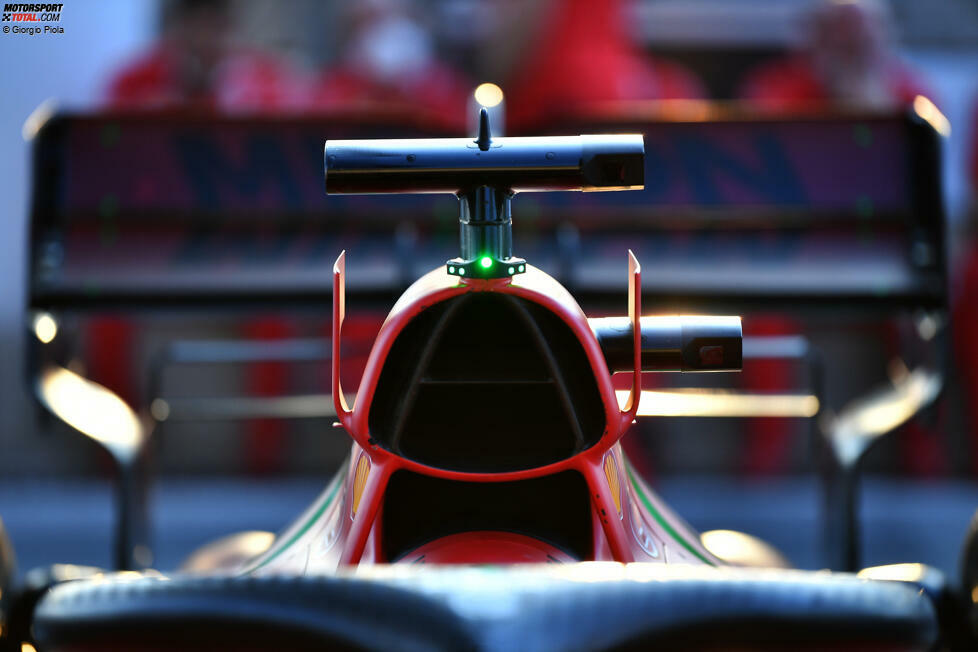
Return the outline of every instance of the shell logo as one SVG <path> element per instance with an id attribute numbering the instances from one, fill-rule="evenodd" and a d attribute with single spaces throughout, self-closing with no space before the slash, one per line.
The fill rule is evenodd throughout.
<path id="1" fill-rule="evenodd" d="M 606 455 L 603 467 L 608 483 L 619 517 L 622 515 L 621 500 L 621 484 L 614 453 L 610 452 Z"/>
<path id="2" fill-rule="evenodd" d="M 352 510 L 352 516 L 355 516 L 369 475 L 370 467 L 370 463 L 367 455 L 361 454 L 357 463 L 353 485 Z"/>

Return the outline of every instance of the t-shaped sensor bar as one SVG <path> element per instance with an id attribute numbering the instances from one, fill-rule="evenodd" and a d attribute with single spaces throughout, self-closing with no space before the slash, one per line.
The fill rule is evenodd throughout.
<path id="1" fill-rule="evenodd" d="M 448 272 L 464 277 L 491 278 L 509 276 L 524 271 L 526 262 L 512 256 L 512 246 L 510 201 L 514 193 L 565 190 L 591 191 L 643 189 L 644 185 L 644 145 L 642 135 L 588 135 L 564 137 L 539 137 L 491 138 L 487 112 L 482 108 L 479 136 L 475 139 L 331 140 L 325 146 L 326 191 L 330 194 L 455 193 L 460 199 L 461 256 L 448 262 Z"/>

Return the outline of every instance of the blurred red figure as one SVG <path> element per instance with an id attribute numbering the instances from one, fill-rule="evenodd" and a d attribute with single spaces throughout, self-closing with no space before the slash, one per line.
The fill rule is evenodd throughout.
<path id="1" fill-rule="evenodd" d="M 750 75 L 743 87 L 742 96 L 756 104 L 771 109 L 818 109 L 830 106 L 844 106 L 860 109 L 888 109 L 910 105 L 917 94 L 925 94 L 923 86 L 894 55 L 889 15 L 882 4 L 873 0 L 830 0 L 818 4 L 807 19 L 805 44 L 800 52 L 786 59 L 763 66 Z"/>
<path id="2" fill-rule="evenodd" d="M 473 84 L 438 58 L 433 40 L 427 29 L 412 13 L 412 6 L 405 0 L 364 0 L 348 4 L 344 18 L 346 29 L 339 61 L 322 74 L 316 104 L 318 108 L 348 107 L 352 105 L 374 105 L 398 106 L 411 111 L 421 109 L 430 114 L 444 127 L 461 131 L 467 122 L 467 100 Z"/>
<path id="3" fill-rule="evenodd" d="M 699 80 L 681 66 L 646 55 L 632 41 L 627 31 L 624 3 L 618 0 L 550 0 L 527 12 L 523 3 L 508 1 L 505 12 L 510 19 L 498 28 L 490 48 L 502 42 L 513 51 L 503 85 L 506 94 L 508 123 L 517 129 L 540 125 L 549 119 L 578 117 L 585 114 L 597 104 L 616 101 L 641 100 L 698 99 L 705 95 Z"/>
<path id="4" fill-rule="evenodd" d="M 299 72 L 283 60 L 266 53 L 240 47 L 233 42 L 228 0 L 178 0 L 169 5 L 163 16 L 163 35 L 159 43 L 133 63 L 119 71 L 110 81 L 107 99 L 112 106 L 123 108 L 159 108 L 233 111 L 272 111 L 305 106 L 309 102 L 310 86 Z"/>
<path id="5" fill-rule="evenodd" d="M 763 66 L 749 75 L 742 89 L 742 97 L 757 106 L 776 111 L 847 109 L 854 110 L 891 110 L 911 106 L 916 95 L 927 95 L 924 87 L 894 54 L 890 17 L 884 5 L 876 0 L 827 0 L 818 3 L 807 17 L 805 40 L 801 50 L 785 59 Z M 770 473 L 783 467 L 789 448 L 789 426 L 781 420 L 759 419 L 749 425 L 748 457 L 745 462 L 749 472 Z M 935 439 L 914 421 L 906 427 L 902 440 L 905 464 L 916 472 L 933 473 L 943 466 Z M 777 361 L 757 361 L 744 366 L 743 383 L 753 390 L 782 391 L 792 383 L 791 365 Z M 750 334 L 778 335 L 800 330 L 799 326 L 786 319 L 760 318 L 751 323 Z M 896 342 L 895 333 L 889 333 L 887 339 Z"/>
<path id="6" fill-rule="evenodd" d="M 978 249 L 978 103 L 973 111 L 970 136 L 968 168 L 971 191 L 971 203 L 964 250 L 954 278 L 956 282 L 952 298 L 952 329 L 957 369 L 963 380 L 963 393 L 970 419 L 970 428 L 972 447 L 971 469 L 978 475 L 978 336 Z"/>
<path id="7" fill-rule="evenodd" d="M 311 85 L 298 71 L 283 60 L 269 54 L 238 47 L 234 42 L 229 2 L 225 0 L 176 0 L 167 5 L 163 17 L 163 34 L 160 42 L 148 52 L 113 76 L 108 88 L 107 103 L 117 109 L 152 109 L 233 112 L 274 112 L 307 106 L 311 95 Z M 88 353 L 95 363 L 92 367 L 93 380 L 107 384 L 128 397 L 137 385 L 133 377 L 132 324 L 121 320 L 95 320 L 88 330 Z M 273 471 L 280 467 L 284 454 L 286 426 L 281 420 L 260 419 L 246 425 L 244 460 L 248 470 L 255 472 Z M 245 385 L 254 396 L 274 396 L 284 394 L 289 378 L 287 365 L 279 362 L 265 362 L 248 368 Z M 281 318 L 254 319 L 241 325 L 244 335 L 250 338 L 272 340 L 291 337 L 293 325 Z M 126 350 L 118 345 L 119 341 L 127 343 Z"/>

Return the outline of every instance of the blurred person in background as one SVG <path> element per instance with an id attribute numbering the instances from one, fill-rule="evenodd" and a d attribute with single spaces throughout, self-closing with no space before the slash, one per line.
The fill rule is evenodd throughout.
<path id="1" fill-rule="evenodd" d="M 162 3 L 161 38 L 150 50 L 111 76 L 105 103 L 112 109 L 137 110 L 270 113 L 308 108 L 313 87 L 309 79 L 287 60 L 268 52 L 241 46 L 235 35 L 233 9 L 230 0 L 172 0 Z M 91 378 L 115 391 L 132 405 L 140 405 L 135 389 L 140 386 L 133 360 L 138 343 L 131 321 L 115 317 L 93 318 L 86 330 L 86 354 Z M 286 427 L 281 420 L 263 419 L 247 422 L 243 455 L 246 468 L 253 472 L 278 471 L 284 458 Z M 290 380 L 287 365 L 279 362 L 264 362 L 247 367 L 244 385 L 252 396 L 275 396 L 284 393 Z M 277 317 L 256 317 L 243 322 L 240 335 L 250 339 L 273 340 L 294 336 L 292 323 Z"/>
<path id="2" fill-rule="evenodd" d="M 757 105 L 772 109 L 820 109 L 839 106 L 860 109 L 891 109 L 910 105 L 917 95 L 924 94 L 923 85 L 898 58 L 895 52 L 891 17 L 884 3 L 874 0 L 819 0 L 806 19 L 804 40 L 800 51 L 786 58 L 763 66 L 749 75 L 743 87 L 742 97 Z"/>
<path id="3" fill-rule="evenodd" d="M 309 102 L 311 85 L 295 66 L 282 58 L 263 51 L 243 47 L 235 37 L 229 0 L 172 0 L 163 3 L 160 41 L 147 52 L 114 74 L 109 85 L 106 101 L 115 108 L 154 108 L 231 111 L 275 111 L 305 107 Z"/>
<path id="4" fill-rule="evenodd" d="M 398 106 L 410 111 L 421 111 L 432 116 L 446 128 L 463 129 L 467 121 L 467 103 L 473 84 L 454 68 L 439 58 L 434 40 L 429 30 L 419 17 L 416 6 L 407 0 L 364 0 L 347 4 L 340 19 L 343 24 L 339 60 L 326 69 L 321 77 L 315 103 L 318 108 L 326 108 L 378 105 Z"/>
<path id="5" fill-rule="evenodd" d="M 507 121 L 515 130 L 544 125 L 549 120 L 582 117 L 599 104 L 615 101 L 697 99 L 705 96 L 701 82 L 682 66 L 647 55 L 635 43 L 627 26 L 624 0 L 536 0 L 532 2 L 513 0 L 495 0 L 492 14 L 495 24 L 483 46 L 486 76 L 501 86 L 506 93 Z"/>
<path id="6" fill-rule="evenodd" d="M 927 95 L 923 84 L 899 59 L 896 53 L 891 16 L 885 4 L 876 0 L 818 0 L 805 18 L 803 42 L 798 52 L 760 67 L 748 75 L 742 87 L 741 97 L 754 106 L 773 111 L 829 111 L 834 110 L 887 111 L 910 107 L 917 95 Z M 745 465 L 749 472 L 763 474 L 784 469 L 791 444 L 791 426 L 781 419 L 755 419 L 747 423 L 747 455 Z M 916 473 L 932 474 L 945 468 L 937 438 L 914 421 L 905 428 L 901 441 L 905 465 Z M 762 360 L 745 365 L 741 381 L 747 388 L 759 391 L 786 391 L 793 383 L 793 368 L 791 364 L 775 360 Z M 781 335 L 800 332 L 800 325 L 787 318 L 763 315 L 748 321 L 743 328 L 752 335 Z M 900 349 L 896 333 L 888 328 L 884 335 L 891 353 L 896 355 Z"/>

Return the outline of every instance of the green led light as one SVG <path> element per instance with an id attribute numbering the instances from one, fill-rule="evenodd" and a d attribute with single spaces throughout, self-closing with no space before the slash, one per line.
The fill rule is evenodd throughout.
<path id="1" fill-rule="evenodd" d="M 526 271 L 525 270 L 525 266 L 524 265 L 520 265 L 519 267 L 519 271 L 522 272 Z"/>
<path id="2" fill-rule="evenodd" d="M 450 265 L 448 269 L 450 274 L 454 274 L 455 272 L 455 267 Z"/>
<path id="3" fill-rule="evenodd" d="M 458 272 L 460 276 L 464 276 L 465 274 L 465 269 L 461 267 L 458 270 Z"/>
<path id="4" fill-rule="evenodd" d="M 482 268 L 487 269 L 492 266 L 492 260 L 489 256 L 485 256 L 481 258 L 479 262 Z"/>
<path id="5" fill-rule="evenodd" d="M 508 273 L 509 275 L 513 275 L 515 272 L 514 266 L 513 268 L 512 266 L 508 268 Z"/>

